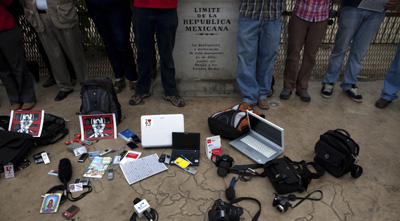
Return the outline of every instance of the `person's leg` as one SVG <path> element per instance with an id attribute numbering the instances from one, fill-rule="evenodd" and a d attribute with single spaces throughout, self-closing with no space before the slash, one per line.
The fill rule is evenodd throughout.
<path id="1" fill-rule="evenodd" d="M 274 66 L 277 55 L 279 50 L 279 46 L 281 33 L 281 28 L 282 18 L 272 21 L 264 21 L 261 28 L 262 29 L 260 34 L 258 48 L 259 53 L 258 62 L 258 66 L 256 72 L 256 80 L 259 84 L 259 92 L 258 100 L 263 100 L 267 99 L 267 95 L 271 88 L 272 79 L 274 70 Z"/>
<path id="2" fill-rule="evenodd" d="M 175 78 L 175 68 L 173 56 L 173 51 L 175 43 L 176 30 L 178 25 L 178 20 L 177 13 L 176 9 L 156 9 L 157 13 L 155 27 L 157 43 L 160 56 L 161 80 L 163 85 L 164 91 L 165 96 L 177 96 L 178 94 Z"/>
<path id="3" fill-rule="evenodd" d="M 0 40 L 1 62 L 0 75 L 7 92 L 8 97 L 11 105 L 24 103 L 22 104 L 33 103 L 32 108 L 36 99 L 35 92 L 31 74 L 27 66 L 24 46 L 23 45 L 22 32 L 16 27 L 10 30 L 0 32 Z"/>
<path id="4" fill-rule="evenodd" d="M 304 49 L 302 64 L 299 71 L 297 79 L 296 88 L 296 92 L 307 92 L 309 79 L 310 79 L 312 74 L 312 70 L 316 63 L 316 55 L 321 44 L 327 28 L 328 20 L 318 22 L 309 22 L 308 25 L 305 42 Z"/>
<path id="5" fill-rule="evenodd" d="M 357 84 L 357 77 L 359 73 L 363 63 L 363 61 L 367 53 L 368 49 L 385 17 L 385 12 L 377 12 L 366 10 L 361 9 L 357 9 L 358 11 L 357 15 L 363 19 L 361 23 L 358 27 L 358 30 L 355 35 L 353 39 L 351 48 L 344 72 L 344 76 L 341 85 L 340 85 L 343 91 L 350 89 L 353 85 Z"/>
<path id="6" fill-rule="evenodd" d="M 299 69 L 300 52 L 306 39 L 308 22 L 299 18 L 296 14 L 293 13 L 290 20 L 288 30 L 289 35 L 288 37 L 288 41 L 287 56 L 284 74 L 284 90 L 290 92 L 295 88 Z"/>
<path id="7" fill-rule="evenodd" d="M 258 46 L 259 37 L 260 21 L 246 18 L 239 14 L 239 19 L 237 35 L 237 44 L 238 62 L 237 69 L 236 78 L 240 91 L 242 95 L 242 101 L 253 105 L 257 104 L 258 100 L 259 92 L 259 86 L 256 77 L 256 66 Z"/>
<path id="8" fill-rule="evenodd" d="M 135 89 L 138 94 L 150 94 L 151 78 L 151 49 L 154 42 L 154 33 L 155 31 L 153 17 L 153 9 L 141 8 L 134 7 L 133 24 L 137 49 L 137 62 L 139 79 Z"/>
<path id="9" fill-rule="evenodd" d="M 386 75 L 384 82 L 384 88 L 382 89 L 381 98 L 390 101 L 397 99 L 399 97 L 396 95 L 400 90 L 400 41 L 397 48 L 396 54 L 390 67 Z"/>
<path id="10" fill-rule="evenodd" d="M 342 7 L 339 12 L 338 24 L 338 28 L 333 49 L 330 56 L 327 71 L 323 83 L 334 83 L 338 81 L 340 74 L 343 62 L 350 43 L 362 22 L 363 18 L 361 17 L 357 8 L 349 7 Z"/>

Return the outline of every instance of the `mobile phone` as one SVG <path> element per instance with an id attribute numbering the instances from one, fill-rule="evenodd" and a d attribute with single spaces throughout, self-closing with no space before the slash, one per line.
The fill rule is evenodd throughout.
<path id="1" fill-rule="evenodd" d="M 75 180 L 75 183 L 82 183 L 85 187 L 85 185 L 89 185 L 89 181 L 90 183 L 89 179 L 79 179 L 79 178 Z"/>
<path id="2" fill-rule="evenodd" d="M 134 149 L 138 147 L 134 142 L 130 142 L 126 144 L 128 145 L 127 146 L 132 149 Z"/>
<path id="3" fill-rule="evenodd" d="M 121 155 L 121 160 L 124 158 L 128 151 L 124 150 L 125 151 L 121 152 L 120 157 Z"/>
<path id="4" fill-rule="evenodd" d="M 87 158 L 89 154 L 87 153 L 83 153 L 78 160 L 79 163 L 83 163 Z"/>
<path id="5" fill-rule="evenodd" d="M 160 159 L 159 157 L 159 162 L 162 163 L 166 162 L 165 161 L 165 158 L 166 154 L 161 154 Z"/>
<path id="6" fill-rule="evenodd" d="M 112 151 L 112 150 L 107 148 L 107 149 L 104 150 L 99 153 L 99 156 L 103 156 Z"/>
<path id="7" fill-rule="evenodd" d="M 113 178 L 113 169 L 109 169 L 108 172 L 108 180 L 112 180 Z"/>
<path id="8" fill-rule="evenodd" d="M 166 154 L 164 163 L 166 164 L 170 164 L 171 159 L 171 155 L 170 154 Z"/>
<path id="9" fill-rule="evenodd" d="M 62 213 L 63 217 L 67 219 L 69 219 L 75 215 L 80 209 L 75 205 L 73 205 L 70 207 Z"/>

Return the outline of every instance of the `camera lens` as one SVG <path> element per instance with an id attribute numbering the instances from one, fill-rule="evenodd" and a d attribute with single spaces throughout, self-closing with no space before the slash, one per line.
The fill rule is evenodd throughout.
<path id="1" fill-rule="evenodd" d="M 285 212 L 285 208 L 281 205 L 278 205 L 276 208 L 280 213 L 284 213 Z"/>
<path id="2" fill-rule="evenodd" d="M 217 171 L 217 173 L 220 177 L 224 177 L 228 174 L 228 170 L 224 168 L 219 167 Z"/>

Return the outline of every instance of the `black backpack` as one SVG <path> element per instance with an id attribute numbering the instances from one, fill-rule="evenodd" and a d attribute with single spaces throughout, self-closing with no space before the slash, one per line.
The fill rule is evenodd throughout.
<path id="1" fill-rule="evenodd" d="M 69 132 L 68 128 L 66 127 L 66 123 L 64 119 L 60 117 L 51 114 L 45 113 L 44 115 L 44 119 L 42 128 L 42 132 L 40 137 L 34 137 L 34 142 L 35 146 L 39 146 L 53 144 L 57 142 L 66 136 Z"/>
<path id="2" fill-rule="evenodd" d="M 85 115 L 96 114 L 107 114 L 114 113 L 118 124 L 121 120 L 121 106 L 118 100 L 113 84 L 112 80 L 109 78 L 100 79 L 102 78 L 93 78 L 85 81 L 82 86 L 81 91 L 81 98 L 82 102 L 80 110 L 81 114 Z"/>
<path id="3" fill-rule="evenodd" d="M 314 161 L 319 164 L 328 172 L 334 176 L 338 178 L 350 172 L 352 177 L 357 178 L 361 176 L 363 172 L 363 168 L 359 165 L 357 163 L 359 152 L 359 145 L 351 138 L 349 133 L 345 130 L 341 129 L 334 130 L 330 130 L 325 133 L 321 135 L 315 146 L 315 151 L 316 155 Z"/>
<path id="4" fill-rule="evenodd" d="M 0 130 L 0 165 L 2 169 L 3 165 L 10 162 L 14 164 L 14 169 L 24 160 L 29 150 L 34 146 L 33 137 L 29 134 L 25 134 L 16 132 L 12 132 L 4 130 Z"/>

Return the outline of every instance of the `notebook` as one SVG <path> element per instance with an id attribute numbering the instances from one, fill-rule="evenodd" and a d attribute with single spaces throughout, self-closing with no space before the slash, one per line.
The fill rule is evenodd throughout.
<path id="1" fill-rule="evenodd" d="M 199 164 L 200 152 L 200 133 L 182 133 L 174 132 L 172 135 L 172 141 L 173 139 L 171 158 L 171 164 L 179 157 L 183 158 L 184 159 L 190 161 L 192 166 L 198 166 Z"/>
<path id="2" fill-rule="evenodd" d="M 141 143 L 143 148 L 150 148 L 171 147 L 172 145 L 172 132 L 184 132 L 184 118 L 183 114 L 166 114 L 162 115 L 145 115 L 141 116 Z"/>
<path id="3" fill-rule="evenodd" d="M 247 115 L 249 124 L 250 131 L 244 135 L 230 142 L 230 145 L 258 163 L 263 164 L 275 158 L 284 152 L 284 130 L 278 126 L 259 116 L 251 112 L 247 111 Z M 250 121 L 250 116 L 252 116 L 252 121 Z"/>

